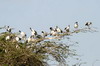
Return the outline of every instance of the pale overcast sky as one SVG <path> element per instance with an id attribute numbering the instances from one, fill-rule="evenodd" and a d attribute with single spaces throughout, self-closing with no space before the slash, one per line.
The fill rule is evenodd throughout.
<path id="1" fill-rule="evenodd" d="M 52 26 L 54 26 L 53 27 L 57 25 L 62 28 L 70 24 L 72 29 L 73 27 L 74 22 L 78 21 L 80 25 L 80 27 L 84 27 L 84 23 L 88 21 L 89 21 L 93 22 L 93 26 L 99 28 L 96 30 L 100 31 L 100 0 L 0 0 L 0 26 L 9 25 L 15 28 L 15 31 L 18 31 L 19 29 L 26 32 L 26 33 L 30 33 L 29 28 L 30 26 L 39 32 L 42 30 L 49 31 L 49 27 Z M 96 60 L 100 60 L 100 41 L 99 43 L 100 37 L 100 33 L 98 32 L 96 33 L 85 33 L 75 34 L 71 40 L 78 41 L 79 43 L 78 52 L 84 56 L 80 57 L 85 61 L 88 63 L 82 66 L 92 66 L 92 63 Z M 100 61 L 97 61 L 94 66 L 100 66 Z"/>

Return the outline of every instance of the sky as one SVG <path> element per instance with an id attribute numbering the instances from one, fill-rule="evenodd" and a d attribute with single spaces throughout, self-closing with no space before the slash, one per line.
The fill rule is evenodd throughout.
<path id="1" fill-rule="evenodd" d="M 85 22 L 90 21 L 94 24 L 92 26 L 97 28 L 98 31 L 100 31 L 100 0 L 0 0 L 0 25 L 1 27 L 5 25 L 10 25 L 10 26 L 15 28 L 14 32 L 18 32 L 18 30 L 21 30 L 27 33 L 28 34 L 30 34 L 30 32 L 29 28 L 31 27 L 36 30 L 40 33 L 42 30 L 47 31 L 49 31 L 49 27 L 55 27 L 56 25 L 63 29 L 65 27 L 68 25 L 71 25 L 71 29 L 73 29 L 73 26 L 76 21 L 80 22 L 79 23 L 79 28 L 84 27 Z M 76 48 L 78 49 L 77 52 L 82 55 L 82 57 L 81 55 L 82 60 L 87 62 L 88 63 L 82 66 L 92 66 L 92 65 L 95 60 L 99 60 L 95 62 L 94 66 L 100 66 L 100 47 L 99 49 L 100 45 L 99 38 L 100 40 L 100 33 L 98 32 L 94 32 L 96 33 L 82 33 L 73 35 L 73 37 L 71 37 L 71 40 L 79 42 L 79 46 Z"/>

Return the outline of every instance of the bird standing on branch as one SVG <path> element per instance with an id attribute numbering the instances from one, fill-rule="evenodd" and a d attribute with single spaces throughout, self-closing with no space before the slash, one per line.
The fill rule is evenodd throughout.
<path id="1" fill-rule="evenodd" d="M 10 36 L 6 36 L 6 40 L 9 40 L 10 38 Z"/>
<path id="2" fill-rule="evenodd" d="M 55 31 L 57 31 L 59 33 L 63 33 L 63 31 L 57 26 L 56 25 Z"/>
<path id="3" fill-rule="evenodd" d="M 78 26 L 78 22 L 75 22 L 74 27 L 75 28 L 77 29 L 79 25 Z"/>
<path id="4" fill-rule="evenodd" d="M 12 36 L 8 36 L 10 35 L 6 36 L 5 40 L 6 39 L 7 40 L 11 40 L 12 38 Z"/>
<path id="5" fill-rule="evenodd" d="M 42 36 L 45 37 L 49 34 L 47 32 L 41 31 L 42 32 Z"/>
<path id="6" fill-rule="evenodd" d="M 24 34 L 26 33 L 19 30 L 20 36 L 20 38 L 26 40 L 26 36 L 28 35 Z"/>
<path id="7" fill-rule="evenodd" d="M 30 42 L 34 42 L 36 40 L 32 37 L 34 36 L 30 36 L 27 40 L 26 42 L 29 43 Z"/>
<path id="8" fill-rule="evenodd" d="M 17 36 L 16 35 L 16 39 L 15 37 L 16 41 L 21 41 L 21 38 Z"/>
<path id="9" fill-rule="evenodd" d="M 6 26 L 6 31 L 10 33 L 11 33 L 12 30 L 13 29 L 8 26 Z"/>
<path id="10" fill-rule="evenodd" d="M 56 35 L 58 34 L 56 30 L 54 30 L 51 26 L 50 29 L 50 35 L 54 36 L 58 36 Z"/>
<path id="11" fill-rule="evenodd" d="M 34 38 L 37 34 L 37 32 L 33 29 L 30 27 L 31 33 L 31 34 Z"/>
<path id="12" fill-rule="evenodd" d="M 70 25 L 69 25 L 63 30 L 66 30 L 66 32 L 70 32 Z"/>

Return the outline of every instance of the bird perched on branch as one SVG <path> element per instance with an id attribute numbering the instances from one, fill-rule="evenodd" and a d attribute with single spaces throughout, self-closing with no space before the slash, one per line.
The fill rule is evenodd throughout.
<path id="1" fill-rule="evenodd" d="M 45 37 L 49 34 L 47 32 L 41 31 L 42 32 L 42 36 Z"/>
<path id="2" fill-rule="evenodd" d="M 6 36 L 5 40 L 6 39 L 7 40 L 11 40 L 12 38 L 12 36 L 8 36 L 10 35 Z"/>
<path id="3" fill-rule="evenodd" d="M 65 31 L 68 32 L 70 31 L 70 25 L 69 25 L 63 30 L 67 30 Z"/>
<path id="4" fill-rule="evenodd" d="M 5 26 L 5 28 L 7 32 L 11 33 L 12 29 L 13 29 L 15 28 L 10 28 L 10 26 Z"/>
<path id="5" fill-rule="evenodd" d="M 30 27 L 31 33 L 31 34 L 34 38 L 37 34 L 37 31 L 36 31 Z"/>
<path id="6" fill-rule="evenodd" d="M 19 30 L 20 36 L 20 38 L 25 40 L 27 35 L 26 34 L 26 33 Z"/>
<path id="7" fill-rule="evenodd" d="M 17 41 L 21 41 L 21 38 L 20 37 L 16 36 L 15 40 Z"/>
<path id="8" fill-rule="evenodd" d="M 55 36 L 59 35 L 58 34 L 56 30 L 54 30 L 51 26 L 50 28 L 50 35 Z"/>
<path id="9" fill-rule="evenodd" d="M 6 40 L 9 40 L 10 38 L 10 36 L 6 36 Z"/>
<path id="10" fill-rule="evenodd" d="M 76 22 L 75 21 L 74 28 L 78 28 L 79 24 L 78 26 L 78 22 Z"/>
<path id="11" fill-rule="evenodd" d="M 57 26 L 56 25 L 55 31 L 57 31 L 59 33 L 63 33 L 63 31 Z"/>
<path id="12" fill-rule="evenodd" d="M 32 37 L 34 36 L 30 36 L 27 40 L 26 42 L 29 43 L 30 42 L 34 42 L 36 40 Z"/>
<path id="13" fill-rule="evenodd" d="M 90 25 L 92 25 L 92 22 L 87 22 L 86 21 L 85 26 L 88 26 L 89 29 Z"/>

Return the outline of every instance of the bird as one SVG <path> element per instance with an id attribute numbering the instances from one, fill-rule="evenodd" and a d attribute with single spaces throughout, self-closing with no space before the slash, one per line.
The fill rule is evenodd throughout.
<path id="1" fill-rule="evenodd" d="M 79 24 L 78 26 L 78 22 L 76 22 L 75 21 L 74 28 L 78 28 Z"/>
<path id="2" fill-rule="evenodd" d="M 59 33 L 63 33 L 63 31 L 57 26 L 56 25 L 55 31 L 57 31 Z"/>
<path id="3" fill-rule="evenodd" d="M 50 28 L 50 37 L 52 35 L 53 36 L 57 36 L 57 34 L 58 34 L 56 30 L 54 30 L 51 26 Z"/>
<path id="4" fill-rule="evenodd" d="M 41 31 L 43 37 L 45 37 L 49 34 L 47 32 Z"/>
<path id="5" fill-rule="evenodd" d="M 88 27 L 93 24 L 91 23 L 93 22 L 87 22 L 86 21 L 85 26 L 89 26 Z"/>
<path id="6" fill-rule="evenodd" d="M 27 43 L 31 42 L 33 39 L 33 37 L 31 36 L 27 39 Z"/>
<path id="7" fill-rule="evenodd" d="M 7 32 L 11 33 L 12 30 L 9 25 L 8 27 L 7 25 L 6 30 Z"/>
<path id="8" fill-rule="evenodd" d="M 28 36 L 28 40 L 27 38 L 26 43 L 28 43 L 33 42 L 37 39 L 33 38 L 32 34 L 29 38 Z"/>
<path id="9" fill-rule="evenodd" d="M 20 36 L 20 38 L 25 40 L 27 35 L 25 34 L 26 33 L 19 30 Z"/>
<path id="10" fill-rule="evenodd" d="M 68 32 L 70 31 L 70 25 L 66 26 L 68 27 L 65 27 L 64 31 L 65 29 L 67 33 Z"/>
<path id="11" fill-rule="evenodd" d="M 37 34 L 37 31 L 36 31 L 30 27 L 31 33 L 31 34 L 34 38 Z"/>
<path id="12" fill-rule="evenodd" d="M 53 36 L 57 36 L 59 34 L 55 31 L 51 31 L 51 35 Z"/>
<path id="13" fill-rule="evenodd" d="M 20 37 L 16 36 L 15 40 L 16 38 L 16 41 L 20 41 L 22 39 Z"/>
<path id="14" fill-rule="evenodd" d="M 8 36 L 10 35 L 6 36 L 6 38 L 4 39 L 8 40 L 12 39 L 12 36 Z"/>
<path id="15" fill-rule="evenodd" d="M 6 36 L 6 40 L 10 40 L 10 36 Z"/>

